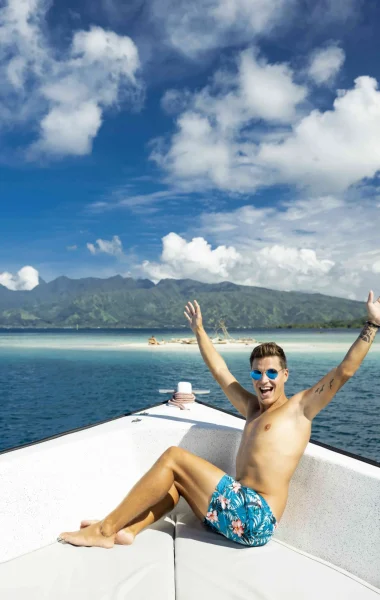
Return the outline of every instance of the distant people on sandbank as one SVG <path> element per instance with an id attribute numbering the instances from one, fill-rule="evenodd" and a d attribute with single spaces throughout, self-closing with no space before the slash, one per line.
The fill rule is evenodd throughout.
<path id="1" fill-rule="evenodd" d="M 156 346 L 157 345 L 161 345 L 165 344 L 165 341 L 163 340 L 160 342 L 156 339 L 154 335 L 153 335 L 149 338 L 148 343 L 148 345 Z"/>

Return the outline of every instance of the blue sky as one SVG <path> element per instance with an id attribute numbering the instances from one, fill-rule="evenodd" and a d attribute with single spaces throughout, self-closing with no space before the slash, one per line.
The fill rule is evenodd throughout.
<path id="1" fill-rule="evenodd" d="M 380 290 L 380 248 L 378 237 L 380 218 L 380 132 L 379 49 L 380 7 L 372 0 L 194 0 L 191 5 L 183 0 L 82 1 L 6 0 L 0 9 L 0 131 L 0 283 L 13 290 L 33 288 L 41 277 L 48 281 L 60 275 L 109 277 L 116 274 L 153 279 L 188 277 L 206 282 L 229 281 L 275 289 L 308 291 L 365 300 L 369 289 Z"/>

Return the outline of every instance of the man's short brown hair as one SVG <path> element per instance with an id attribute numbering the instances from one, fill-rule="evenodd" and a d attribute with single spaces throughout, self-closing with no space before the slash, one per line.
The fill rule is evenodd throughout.
<path id="1" fill-rule="evenodd" d="M 250 356 L 250 365 L 252 367 L 253 360 L 272 356 L 276 356 L 279 358 L 282 369 L 287 369 L 287 360 L 283 349 L 274 342 L 269 342 L 267 343 L 263 343 L 255 347 L 252 352 Z"/>

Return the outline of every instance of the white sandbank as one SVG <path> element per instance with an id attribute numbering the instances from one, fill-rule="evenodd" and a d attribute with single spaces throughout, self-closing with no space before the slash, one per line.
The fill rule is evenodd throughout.
<path id="1" fill-rule="evenodd" d="M 319 352 L 323 353 L 336 352 L 347 352 L 351 344 L 346 342 L 342 343 L 334 343 L 318 342 L 314 343 L 304 342 L 284 342 L 279 344 L 285 352 L 306 352 L 310 353 Z M 148 349 L 153 352 L 180 351 L 195 351 L 199 352 L 198 344 L 167 343 L 156 346 L 150 346 L 144 343 L 131 343 L 123 345 L 123 349 L 140 349 L 138 350 Z M 221 353 L 225 351 L 243 352 L 246 353 L 252 351 L 255 346 L 260 344 L 251 343 L 246 345 L 241 343 L 228 342 L 224 344 L 214 344 L 215 349 Z M 374 344 L 371 349 L 371 352 L 376 351 L 380 351 L 380 344 Z"/>
<path id="2" fill-rule="evenodd" d="M 199 349 L 197 344 L 168 343 L 152 346 L 142 342 L 121 343 L 123 342 L 82 343 L 79 341 L 76 343 L 67 343 L 51 342 L 43 343 L 41 340 L 38 344 L 32 342 L 20 344 L 1 344 L 2 347 L 26 349 L 26 348 L 59 350 L 108 351 L 148 351 L 152 353 L 170 353 L 174 352 L 187 353 L 198 353 Z M 351 345 L 350 343 L 329 343 L 285 342 L 279 344 L 285 352 L 295 352 L 312 354 L 315 353 L 340 353 L 345 354 Z M 213 345 L 217 351 L 222 354 L 226 352 L 246 353 L 250 353 L 257 344 L 252 343 L 247 345 L 243 344 L 226 343 Z M 380 352 L 380 344 L 374 344 L 371 349 L 371 352 Z"/>
<path id="3" fill-rule="evenodd" d="M 114 351 L 149 351 L 153 353 L 189 352 L 198 354 L 199 350 L 197 343 L 185 344 L 179 342 L 161 343 L 157 345 L 150 345 L 146 342 L 129 342 L 114 340 L 102 340 L 89 342 L 84 340 L 58 340 L 36 338 L 32 339 L 14 339 L 0 340 L 0 349 L 8 348 L 31 349 L 73 350 Z M 314 353 L 340 353 L 345 354 L 353 343 L 346 340 L 344 342 L 334 343 L 323 341 L 316 341 L 278 342 L 285 352 Z M 219 353 L 232 352 L 250 353 L 257 344 L 253 342 L 245 344 L 241 343 L 228 342 L 221 344 L 214 343 L 214 347 Z M 380 343 L 375 342 L 369 352 L 380 352 Z"/>

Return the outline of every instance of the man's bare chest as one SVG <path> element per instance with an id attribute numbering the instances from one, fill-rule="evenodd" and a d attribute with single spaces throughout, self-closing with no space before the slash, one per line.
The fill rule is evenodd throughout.
<path id="1" fill-rule="evenodd" d="M 280 410 L 265 414 L 258 417 L 254 417 L 247 421 L 244 429 L 238 454 L 241 460 L 245 457 L 268 453 L 291 456 L 297 456 L 302 453 L 310 438 L 311 428 L 310 424 L 306 419 L 302 418 L 294 411 L 289 409 L 285 410 Z"/>

